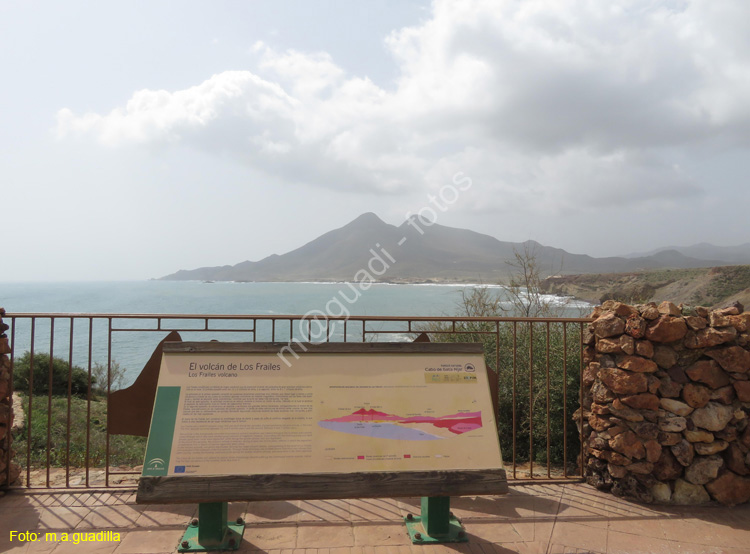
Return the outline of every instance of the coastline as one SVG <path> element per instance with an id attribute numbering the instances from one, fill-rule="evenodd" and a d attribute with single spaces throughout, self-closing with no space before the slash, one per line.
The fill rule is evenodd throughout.
<path id="1" fill-rule="evenodd" d="M 452 287 L 506 289 L 507 285 L 496 283 L 490 284 L 473 281 L 459 281 L 448 279 L 392 279 L 373 281 L 372 286 L 413 286 L 436 287 Z M 195 280 L 157 279 L 173 282 L 187 282 L 205 284 L 274 284 L 278 283 L 291 284 L 326 285 L 351 285 L 353 281 L 337 280 L 314 280 L 310 281 L 294 280 L 237 281 L 231 280 Z M 570 303 L 574 307 L 583 308 L 596 305 L 590 298 L 580 297 L 574 295 L 542 290 L 542 296 L 557 299 L 562 303 Z"/>
<path id="2" fill-rule="evenodd" d="M 499 288 L 505 288 L 506 285 L 495 283 L 484 283 L 471 280 L 460 281 L 449 279 L 385 279 L 372 281 L 372 285 L 407 285 L 430 286 L 453 286 Z M 189 282 L 206 284 L 229 283 L 243 284 L 254 283 L 259 284 L 263 283 L 316 284 L 339 284 L 356 283 L 356 281 L 333 279 L 301 280 L 288 280 L 284 279 L 252 281 L 248 280 L 210 280 L 188 279 L 151 279 L 149 280 L 176 282 Z"/>

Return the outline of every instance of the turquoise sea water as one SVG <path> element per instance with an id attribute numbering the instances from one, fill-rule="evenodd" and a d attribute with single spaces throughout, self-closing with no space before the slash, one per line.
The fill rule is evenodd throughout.
<path id="1" fill-rule="evenodd" d="M 457 314 L 462 291 L 468 289 L 467 285 L 401 285 L 375 284 L 363 291 L 357 284 L 331 283 L 244 283 L 222 282 L 211 283 L 176 281 L 141 281 L 135 282 L 52 283 L 0 283 L 0 304 L 9 314 L 30 313 L 200 314 L 302 315 L 312 311 L 333 315 L 396 316 L 436 316 Z M 120 331 L 113 333 L 111 355 L 126 371 L 126 384 L 134 379 L 165 332 Z M 56 356 L 68 358 L 71 333 L 69 319 L 55 319 L 54 342 L 50 345 L 51 319 L 37 319 L 34 351 L 49 352 L 51 345 Z M 269 341 L 272 337 L 270 323 L 259 323 L 254 337 L 248 333 L 182 333 L 183 340 Z M 88 320 L 77 320 L 72 335 L 74 363 L 86 368 L 88 361 Z M 93 336 L 92 362 L 106 363 L 108 355 L 107 320 L 95 320 L 91 331 Z M 30 347 L 30 331 L 28 320 L 17 320 L 15 334 L 15 352 L 18 357 Z M 138 321 L 120 319 L 114 321 L 114 328 L 156 328 L 156 320 Z M 346 330 L 350 340 L 361 340 L 361 328 L 353 324 Z M 170 324 L 181 328 L 198 329 L 199 322 L 181 320 Z M 228 321 L 212 326 L 235 329 L 238 324 L 248 328 L 249 323 Z M 406 333 L 387 335 L 387 340 L 407 340 L 411 337 Z M 502 295 L 504 288 L 495 286 L 493 290 Z M 556 298 L 550 297 L 549 302 L 559 302 Z M 344 333 L 342 324 L 336 332 Z M 569 315 L 578 315 L 575 309 Z"/>
<path id="2" fill-rule="evenodd" d="M 357 295 L 348 285 L 336 283 L 244 283 L 224 282 L 206 283 L 190 281 L 144 281 L 140 282 L 51 283 L 16 283 L 0 284 L 0 304 L 9 312 L 159 313 L 254 314 L 303 314 L 316 309 L 324 310 L 327 302 L 343 293 L 350 300 Z M 352 285 L 361 295 L 353 302 L 341 301 L 353 315 L 452 315 L 464 286 L 439 285 L 398 285 L 374 284 L 367 290 L 362 290 L 356 285 Z"/>

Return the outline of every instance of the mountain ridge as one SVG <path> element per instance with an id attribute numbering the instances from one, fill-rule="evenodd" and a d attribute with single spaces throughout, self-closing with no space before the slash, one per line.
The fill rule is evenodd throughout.
<path id="1" fill-rule="evenodd" d="M 706 242 L 702 242 L 688 246 L 668 246 L 659 248 L 644 252 L 628 254 L 622 257 L 629 258 L 635 258 L 653 255 L 667 251 L 675 251 L 686 256 L 691 257 L 704 259 L 708 258 L 722 261 L 724 265 L 746 265 L 750 264 L 750 242 L 732 246 L 717 246 Z"/>
<path id="2" fill-rule="evenodd" d="M 284 254 L 273 254 L 257 261 L 247 260 L 234 265 L 205 267 L 189 270 L 182 269 L 159 279 L 167 280 L 240 281 L 360 281 L 366 278 L 372 281 L 391 282 L 498 282 L 506 280 L 513 270 L 511 265 L 518 252 L 530 251 L 544 274 L 620 273 L 669 267 L 678 268 L 709 267 L 728 264 L 725 260 L 695 258 L 674 249 L 663 249 L 637 257 L 609 257 L 597 258 L 584 254 L 572 254 L 562 249 L 543 245 L 534 241 L 518 243 L 504 241 L 472 230 L 449 227 L 424 221 L 413 216 L 397 226 L 385 222 L 372 212 L 366 212 L 345 225 L 327 232 Z"/>

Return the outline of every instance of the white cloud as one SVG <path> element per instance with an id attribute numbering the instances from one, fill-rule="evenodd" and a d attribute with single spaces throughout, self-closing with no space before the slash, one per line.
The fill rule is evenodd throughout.
<path id="1" fill-rule="evenodd" d="M 124 108 L 117 108 L 103 116 L 91 112 L 77 118 L 68 108 L 58 111 L 58 136 L 62 138 L 70 134 L 93 133 L 102 143 L 112 146 L 127 143 L 177 142 L 208 129 L 225 119 L 236 117 L 242 119 L 247 126 L 248 136 L 264 130 L 267 124 L 288 118 L 297 100 L 285 94 L 282 88 L 246 71 L 229 71 L 214 76 L 197 86 L 175 92 L 144 90 L 135 92 Z"/>
<path id="2" fill-rule="evenodd" d="M 282 54 L 279 54 L 261 42 L 254 45 L 254 51 L 262 53 L 259 68 L 272 70 L 276 75 L 289 84 L 292 91 L 302 97 L 315 97 L 340 84 L 344 76 L 343 70 L 336 65 L 329 54 L 324 52 L 310 54 L 289 50 Z"/>
<path id="3" fill-rule="evenodd" d="M 256 71 L 224 71 L 191 88 L 174 91 L 139 90 L 126 105 L 104 114 L 58 111 L 57 136 L 89 135 L 111 147 L 132 143 L 147 145 L 179 144 L 225 155 L 290 181 L 343 190 L 389 192 L 435 187 L 459 170 L 474 178 L 477 207 L 497 204 L 500 196 L 506 209 L 534 205 L 550 211 L 688 197 L 701 192 L 693 177 L 675 169 L 672 152 L 686 147 L 700 157 L 703 148 L 746 144 L 750 131 L 750 39 L 743 23 L 750 20 L 750 3 L 702 1 L 657 3 L 649 1 L 583 2 L 571 0 L 441 0 L 434 2 L 432 18 L 417 26 L 394 31 L 385 41 L 400 72 L 394 88 L 384 88 L 365 78 L 347 74 L 327 52 L 278 51 L 260 42 L 252 48 L 258 60 Z"/>

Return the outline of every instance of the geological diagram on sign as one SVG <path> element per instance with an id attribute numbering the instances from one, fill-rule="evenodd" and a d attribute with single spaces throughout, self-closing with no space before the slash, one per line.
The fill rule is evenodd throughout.
<path id="1" fill-rule="evenodd" d="M 416 416 L 404 417 L 386 413 L 371 409 L 367 410 L 362 408 L 346 416 L 323 420 L 318 422 L 319 426 L 329 430 L 375 438 L 416 441 L 423 440 L 437 440 L 449 438 L 482 428 L 481 411 L 451 414 L 438 417 L 426 416 Z"/>

